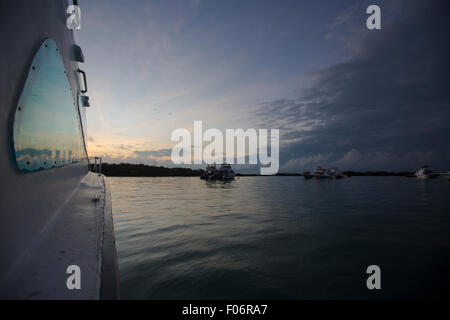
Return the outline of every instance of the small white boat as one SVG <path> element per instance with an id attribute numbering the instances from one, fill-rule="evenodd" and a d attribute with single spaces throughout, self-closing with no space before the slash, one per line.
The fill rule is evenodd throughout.
<path id="1" fill-rule="evenodd" d="M 329 168 L 327 172 L 333 179 L 338 179 L 347 178 L 347 176 L 342 173 L 338 168 L 334 167 L 330 168 Z"/>
<path id="2" fill-rule="evenodd" d="M 201 179 L 206 180 L 210 180 L 214 179 L 217 171 L 216 165 L 215 163 L 212 165 L 208 165 L 203 173 L 200 177 Z"/>
<path id="3" fill-rule="evenodd" d="M 415 174 L 415 176 L 419 179 L 423 180 L 424 179 L 436 178 L 437 176 L 437 174 L 433 173 L 429 168 L 428 166 L 423 166 L 417 170 Z"/>
<path id="4" fill-rule="evenodd" d="M 222 164 L 220 168 L 217 168 L 215 164 L 211 165 L 208 165 L 206 169 L 200 178 L 206 180 L 233 180 L 235 177 L 235 172 L 231 169 L 231 165 L 227 164 Z"/>
<path id="5" fill-rule="evenodd" d="M 309 179 L 319 180 L 324 179 L 331 179 L 333 178 L 325 169 L 320 166 L 318 166 L 315 171 L 311 174 L 304 174 L 304 179 L 308 180 Z"/>
<path id="6" fill-rule="evenodd" d="M 231 169 L 231 165 L 227 164 L 222 164 L 220 168 L 217 171 L 217 178 L 220 180 L 233 180 L 235 177 L 235 172 Z"/>
<path id="7" fill-rule="evenodd" d="M 323 168 L 319 165 L 314 172 L 312 174 L 308 172 L 304 172 L 303 177 L 304 175 L 304 179 L 308 180 L 309 179 L 317 180 L 328 179 L 340 179 L 348 177 L 342 173 L 338 168 L 334 167 L 330 168 L 327 170 Z"/>
<path id="8" fill-rule="evenodd" d="M 448 179 L 449 181 L 450 179 L 450 171 L 447 172 L 437 173 L 436 174 L 438 175 Z"/>

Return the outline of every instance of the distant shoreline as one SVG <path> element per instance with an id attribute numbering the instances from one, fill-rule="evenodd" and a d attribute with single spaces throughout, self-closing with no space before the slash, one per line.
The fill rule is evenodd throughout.
<path id="1" fill-rule="evenodd" d="M 203 169 L 177 168 L 170 168 L 159 166 L 152 166 L 141 164 L 128 164 L 130 163 L 112 164 L 104 163 L 102 166 L 102 173 L 109 177 L 196 177 L 202 175 Z M 376 171 L 367 171 L 363 172 L 355 171 L 344 171 L 344 175 L 353 176 L 413 176 L 413 172 L 398 172 Z M 273 176 L 303 176 L 303 173 L 279 173 Z M 236 176 L 241 177 L 258 177 L 263 175 L 255 174 L 247 174 L 237 173 Z"/>

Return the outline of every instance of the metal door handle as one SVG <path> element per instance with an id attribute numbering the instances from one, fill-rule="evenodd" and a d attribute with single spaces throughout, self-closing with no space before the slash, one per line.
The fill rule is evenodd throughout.
<path id="1" fill-rule="evenodd" d="M 84 86 L 84 90 L 80 90 L 80 92 L 85 93 L 88 91 L 87 82 L 86 74 L 83 70 L 79 69 L 77 71 L 83 75 Z"/>

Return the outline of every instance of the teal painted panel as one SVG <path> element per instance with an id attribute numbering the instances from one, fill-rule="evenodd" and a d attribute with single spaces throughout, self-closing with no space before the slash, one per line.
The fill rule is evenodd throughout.
<path id="1" fill-rule="evenodd" d="M 66 72 L 62 58 L 55 42 L 48 38 L 41 46 L 34 58 L 15 112 L 13 139 L 16 163 L 21 171 L 25 173 L 54 168 L 76 163 L 87 161 L 78 111 Z"/>

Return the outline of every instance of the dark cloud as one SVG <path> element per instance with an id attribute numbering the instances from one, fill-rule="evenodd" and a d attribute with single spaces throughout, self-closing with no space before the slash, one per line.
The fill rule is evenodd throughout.
<path id="1" fill-rule="evenodd" d="M 285 169 L 307 169 L 319 164 L 335 164 L 354 169 L 412 169 L 425 163 L 444 169 L 450 162 L 450 76 L 450 44 L 448 30 L 450 6 L 448 1 L 396 2 L 403 9 L 395 11 L 392 5 L 387 7 L 393 11 L 387 13 L 390 21 L 382 23 L 382 31 L 365 30 L 365 25 L 360 25 L 357 33 L 361 39 L 350 41 L 354 47 L 352 58 L 346 62 L 330 66 L 307 75 L 312 85 L 302 91 L 297 100 L 283 99 L 262 104 L 255 114 L 261 125 L 281 128 L 281 162 L 285 164 Z M 393 12 L 402 12 L 394 16 Z"/>

